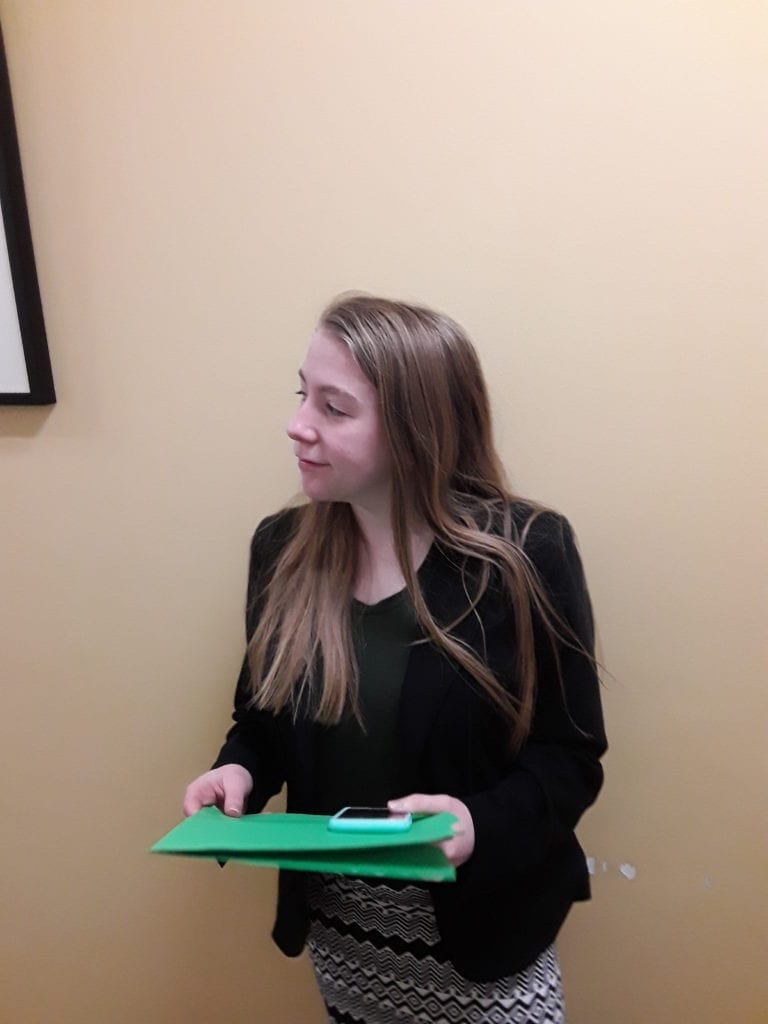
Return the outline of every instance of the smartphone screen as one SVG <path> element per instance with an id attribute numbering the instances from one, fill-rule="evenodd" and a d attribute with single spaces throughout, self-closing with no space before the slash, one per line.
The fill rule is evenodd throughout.
<path id="1" fill-rule="evenodd" d="M 328 827 L 334 831 L 353 833 L 367 832 L 376 833 L 394 833 L 407 831 L 412 826 L 412 814 L 405 812 L 394 812 L 385 807 L 350 806 L 343 808 L 329 820 Z"/>
<path id="2" fill-rule="evenodd" d="M 385 807 L 347 807 L 336 816 L 340 820 L 363 819 L 398 819 L 404 817 L 403 812 L 393 812 Z"/>

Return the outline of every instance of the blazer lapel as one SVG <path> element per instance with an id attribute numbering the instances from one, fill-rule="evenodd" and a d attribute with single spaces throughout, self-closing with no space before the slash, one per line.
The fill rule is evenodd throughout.
<path id="1" fill-rule="evenodd" d="M 412 790 L 421 774 L 419 770 L 420 757 L 427 738 L 456 678 L 447 660 L 428 643 L 420 643 L 412 649 L 403 682 L 398 713 L 398 739 L 400 751 L 399 781 L 404 793 Z"/>
<path id="2" fill-rule="evenodd" d="M 459 667 L 429 641 L 416 642 L 412 648 L 403 682 L 398 713 L 398 735 L 401 759 L 400 782 L 407 793 L 422 775 L 419 770 L 422 751 L 438 716 L 454 686 L 463 684 Z M 467 604 L 460 567 L 435 544 L 419 574 L 427 605 L 440 626 L 450 625 L 461 615 Z M 451 631 L 456 638 L 475 646 L 478 638 L 478 629 L 475 617 L 471 614 Z"/>

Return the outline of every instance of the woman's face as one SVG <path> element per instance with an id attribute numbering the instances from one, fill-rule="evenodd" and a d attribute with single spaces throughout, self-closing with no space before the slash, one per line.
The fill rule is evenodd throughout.
<path id="1" fill-rule="evenodd" d="M 389 511 L 391 463 L 375 390 L 354 361 L 346 346 L 321 327 L 313 336 L 302 368 L 299 372 L 301 403 L 287 429 L 299 465 L 304 493 L 313 501 L 343 501 L 374 511 Z"/>

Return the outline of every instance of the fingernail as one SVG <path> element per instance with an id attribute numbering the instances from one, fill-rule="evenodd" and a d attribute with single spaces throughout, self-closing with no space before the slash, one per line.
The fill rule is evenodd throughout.
<path id="1" fill-rule="evenodd" d="M 240 816 L 241 812 L 238 808 L 234 807 L 228 807 L 227 810 L 227 814 L 231 816 Z"/>

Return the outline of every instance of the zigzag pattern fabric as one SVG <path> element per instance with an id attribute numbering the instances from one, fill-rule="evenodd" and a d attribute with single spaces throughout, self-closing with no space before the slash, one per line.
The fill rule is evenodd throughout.
<path id="1" fill-rule="evenodd" d="M 428 890 L 413 885 L 385 883 L 334 875 L 313 875 L 309 888 L 311 923 L 308 947 L 315 974 L 327 1010 L 329 1024 L 566 1024 L 559 962 L 554 945 L 545 950 L 532 965 L 517 974 L 489 983 L 473 982 L 461 976 L 443 954 Z"/>

